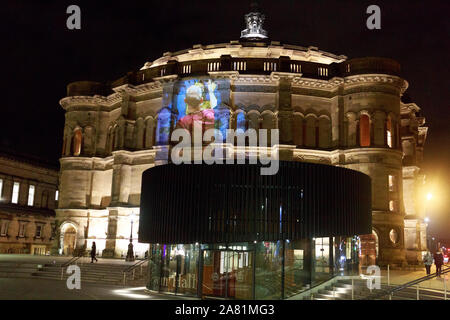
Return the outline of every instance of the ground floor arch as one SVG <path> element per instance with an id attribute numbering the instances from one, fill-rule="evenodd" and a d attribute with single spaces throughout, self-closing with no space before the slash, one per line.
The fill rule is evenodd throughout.
<path id="1" fill-rule="evenodd" d="M 60 230 L 60 254 L 67 255 L 72 255 L 76 247 L 77 243 L 77 229 L 76 225 L 70 222 L 66 222 L 61 225 Z"/>

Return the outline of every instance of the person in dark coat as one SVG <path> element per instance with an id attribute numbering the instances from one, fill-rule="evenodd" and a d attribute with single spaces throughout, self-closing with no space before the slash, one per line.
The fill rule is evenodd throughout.
<path id="1" fill-rule="evenodd" d="M 423 260 L 426 270 L 427 277 L 431 272 L 431 267 L 433 263 L 433 256 L 429 250 L 428 249 L 425 255 L 424 254 Z"/>
<path id="2" fill-rule="evenodd" d="M 444 259 L 443 256 L 442 252 L 439 249 L 434 255 L 434 260 L 436 267 L 436 269 L 437 277 L 441 278 L 441 271 Z"/>
<path id="3" fill-rule="evenodd" d="M 96 244 L 97 243 L 93 242 L 91 252 L 91 262 L 92 264 L 95 259 L 96 263 L 98 261 L 96 257 Z"/>

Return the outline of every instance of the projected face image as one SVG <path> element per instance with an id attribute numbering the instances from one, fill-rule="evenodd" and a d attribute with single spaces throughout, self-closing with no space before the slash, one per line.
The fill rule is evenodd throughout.
<path id="1" fill-rule="evenodd" d="M 186 129 L 192 136 L 196 127 L 203 135 L 207 129 L 215 129 L 219 130 L 222 136 L 216 138 L 226 140 L 226 132 L 229 128 L 230 110 L 221 103 L 221 96 L 218 90 L 218 83 L 211 79 L 207 78 L 180 80 L 175 86 L 175 94 L 170 104 L 159 113 L 156 131 L 156 140 L 159 145 L 164 145 L 170 142 L 172 132 L 177 129 Z"/>
<path id="2" fill-rule="evenodd" d="M 217 86 L 213 81 L 209 80 L 204 82 L 199 81 L 194 83 L 186 81 L 186 90 L 184 94 L 181 90 L 178 99 L 178 105 L 177 106 L 179 111 L 180 117 L 175 128 L 182 128 L 191 132 L 195 126 L 201 126 L 202 133 L 206 130 L 214 128 L 215 122 L 215 113 L 213 109 L 217 107 L 218 103 L 215 91 Z"/>

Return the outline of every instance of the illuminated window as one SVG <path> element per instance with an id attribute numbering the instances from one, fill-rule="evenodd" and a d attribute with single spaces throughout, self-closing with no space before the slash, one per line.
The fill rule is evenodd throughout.
<path id="1" fill-rule="evenodd" d="M 81 153 L 82 135 L 81 129 L 77 128 L 74 133 L 72 146 L 73 148 L 73 155 L 75 156 L 79 156 Z"/>
<path id="2" fill-rule="evenodd" d="M 59 197 L 59 192 L 60 191 L 56 190 L 55 195 L 55 201 L 58 201 Z"/>
<path id="3" fill-rule="evenodd" d="M 370 145 L 370 120 L 368 115 L 364 114 L 363 113 L 360 117 L 359 125 L 360 141 L 360 146 L 365 147 L 369 147 Z"/>
<path id="4" fill-rule="evenodd" d="M 396 182 L 395 180 L 395 176 L 391 175 L 389 175 L 389 191 L 395 191 L 395 186 Z"/>
<path id="5" fill-rule="evenodd" d="M 14 182 L 13 188 L 12 199 L 12 203 L 16 204 L 18 203 L 19 193 L 20 183 L 18 182 Z"/>
<path id="6" fill-rule="evenodd" d="M 387 123 L 387 144 L 391 149 L 393 145 L 392 132 L 392 123 L 390 118 L 388 118 Z"/>
<path id="7" fill-rule="evenodd" d="M 33 206 L 34 204 L 35 187 L 34 185 L 30 185 L 29 187 L 28 196 L 28 206 Z"/>

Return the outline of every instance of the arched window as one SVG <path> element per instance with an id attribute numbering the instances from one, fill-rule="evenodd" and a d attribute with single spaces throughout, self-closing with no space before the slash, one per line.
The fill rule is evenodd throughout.
<path id="1" fill-rule="evenodd" d="M 260 123 L 259 119 L 260 117 L 260 113 L 256 111 L 251 111 L 247 114 L 248 122 L 248 128 L 250 129 L 254 129 L 257 134 L 260 128 Z"/>
<path id="2" fill-rule="evenodd" d="M 369 147 L 370 145 L 371 138 L 370 137 L 370 120 L 368 115 L 364 114 L 360 115 L 359 126 L 360 146 L 365 147 Z"/>
<path id="3" fill-rule="evenodd" d="M 81 152 L 82 140 L 82 133 L 81 128 L 77 128 L 74 132 L 73 139 L 72 148 L 72 152 L 74 156 L 79 156 Z"/>
<path id="4" fill-rule="evenodd" d="M 243 112 L 239 112 L 237 115 L 236 120 L 236 135 L 240 134 L 244 134 L 246 130 L 246 122 L 245 115 Z"/>
<path id="5" fill-rule="evenodd" d="M 393 146 L 393 137 L 392 122 L 391 117 L 388 117 L 387 119 L 386 126 L 386 130 L 387 144 L 391 149 Z"/>
<path id="6" fill-rule="evenodd" d="M 159 114 L 157 121 L 157 127 L 156 131 L 157 145 L 165 145 L 169 143 L 170 133 L 171 130 L 170 125 L 170 118 L 171 112 L 167 109 L 163 109 Z"/>
<path id="7" fill-rule="evenodd" d="M 224 142 L 225 141 L 227 136 L 226 133 L 229 128 L 230 114 L 230 110 L 227 108 L 220 106 L 214 109 L 215 126 L 215 129 L 219 130 L 222 136 Z M 216 136 L 217 142 L 218 140 Z"/>

